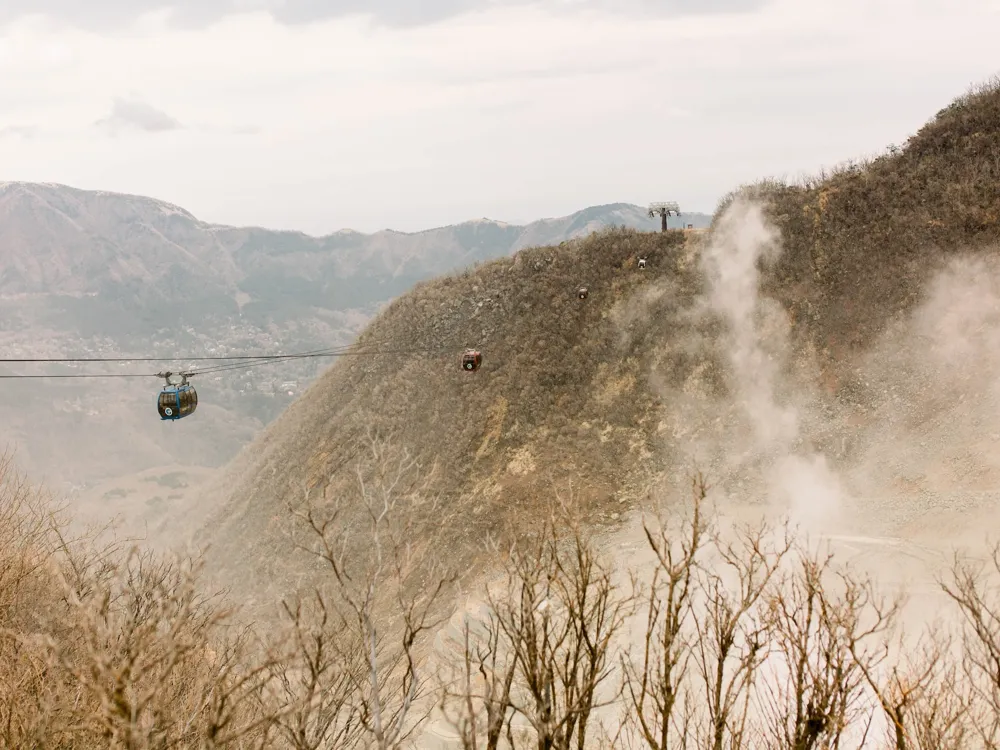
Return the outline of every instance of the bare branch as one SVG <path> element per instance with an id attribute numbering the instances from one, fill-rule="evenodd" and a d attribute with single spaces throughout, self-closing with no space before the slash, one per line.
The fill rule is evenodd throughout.
<path id="1" fill-rule="evenodd" d="M 675 542 L 668 528 L 662 527 L 656 531 L 644 524 L 647 541 L 657 560 L 646 602 L 647 617 L 641 661 L 622 658 L 627 700 L 627 719 L 637 727 L 644 744 L 650 750 L 665 750 L 678 744 L 683 746 L 688 728 L 687 722 L 676 714 L 678 702 L 682 700 L 691 652 L 691 642 L 686 629 L 689 622 L 697 559 L 703 547 L 707 528 L 702 511 L 708 488 L 703 475 L 697 474 L 692 479 L 692 519 L 678 534 L 680 542 Z"/>

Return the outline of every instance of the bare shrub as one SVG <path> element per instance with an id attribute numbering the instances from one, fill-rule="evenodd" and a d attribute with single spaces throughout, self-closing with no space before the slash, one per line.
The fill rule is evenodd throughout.
<path id="1" fill-rule="evenodd" d="M 784 575 L 769 600 L 768 628 L 779 666 L 778 674 L 765 682 L 766 713 L 772 746 L 794 750 L 841 746 L 845 730 L 865 715 L 865 676 L 873 674 L 884 655 L 884 651 L 866 649 L 873 640 L 880 646 L 880 639 L 895 622 L 896 604 L 885 608 L 877 600 L 870 580 L 857 580 L 849 575 L 836 573 L 831 569 L 832 555 L 799 547 L 796 551 L 792 569 Z"/>
<path id="2" fill-rule="evenodd" d="M 637 732 L 642 744 L 650 750 L 664 750 L 690 734 L 692 716 L 685 691 L 692 644 L 689 626 L 692 599 L 697 582 L 695 578 L 696 562 L 705 543 L 708 530 L 703 507 L 708 487 L 703 476 L 697 475 L 692 482 L 693 513 L 691 521 L 674 535 L 665 527 L 654 530 L 644 524 L 646 539 L 656 557 L 657 563 L 645 602 L 647 614 L 640 661 L 623 656 L 623 672 L 627 698 L 625 724 Z"/>
<path id="3" fill-rule="evenodd" d="M 223 627 L 227 614 L 200 592 L 198 560 L 168 561 L 112 541 L 97 545 L 95 535 L 67 538 L 65 521 L 5 462 L 0 480 L 0 533 L 11 538 L 2 548 L 4 573 L 0 583 L 0 697 L 0 747 L 130 748 L 211 748 L 264 746 L 272 719 L 259 699 L 271 665 L 251 643 L 248 630 L 228 635 Z"/>
<path id="4" fill-rule="evenodd" d="M 993 547 L 988 563 L 976 563 L 965 556 L 956 556 L 952 568 L 950 582 L 941 581 L 941 588 L 957 607 L 962 617 L 960 674 L 962 682 L 960 695 L 968 712 L 968 725 L 985 748 L 1000 747 L 1000 599 L 989 590 L 993 587 L 988 579 L 1000 572 L 1000 545 Z M 953 693 L 958 675 L 948 672 L 945 683 Z M 952 703 L 950 713 L 959 713 Z"/>
<path id="5" fill-rule="evenodd" d="M 889 719 L 889 735 L 887 744 L 899 750 L 956 750 L 969 747 L 975 735 L 974 725 L 969 722 L 970 717 L 967 687 L 959 680 L 959 666 L 947 651 L 948 639 L 931 634 L 903 656 L 901 664 L 892 666 L 886 689 L 879 689 L 879 699 Z"/>
<path id="6" fill-rule="evenodd" d="M 774 552 L 768 546 L 769 529 L 763 526 L 739 531 L 736 542 L 726 543 L 718 541 L 713 545 L 721 558 L 719 567 L 734 578 L 734 584 L 727 584 L 723 576 L 704 566 L 699 566 L 700 586 L 705 601 L 694 609 L 694 621 L 697 632 L 694 659 L 705 702 L 707 721 L 694 729 L 702 746 L 718 750 L 724 747 L 737 748 L 747 745 L 751 703 L 759 670 L 772 645 L 766 621 L 759 605 L 766 597 L 782 559 L 790 547 L 789 541 Z"/>
<path id="7" fill-rule="evenodd" d="M 54 705 L 58 688 L 49 678 L 44 657 L 40 650 L 24 640 L 24 636 L 39 629 L 39 614 L 58 606 L 58 593 L 50 563 L 52 548 L 46 497 L 16 471 L 10 453 L 0 459 L 0 747 L 31 746 L 48 734 L 48 727 L 60 719 Z"/>
<path id="8" fill-rule="evenodd" d="M 366 522 L 362 530 L 344 521 L 346 503 L 339 496 L 320 507 L 312 503 L 295 512 L 312 533 L 313 546 L 308 548 L 330 572 L 333 584 L 313 591 L 324 622 L 329 617 L 336 628 L 327 637 L 328 647 L 335 650 L 336 673 L 351 693 L 350 710 L 338 725 L 342 731 L 357 724 L 359 746 L 386 750 L 403 746 L 425 719 L 429 710 L 423 705 L 427 686 L 419 670 L 419 652 L 427 635 L 442 622 L 441 604 L 457 577 L 429 555 L 427 545 L 413 543 L 413 516 L 408 505 L 426 498 L 414 498 L 412 476 L 419 467 L 407 451 L 395 448 L 388 440 L 369 434 L 367 445 L 370 461 L 356 467 L 357 493 L 351 500 L 359 505 Z M 366 552 L 357 554 L 359 538 Z"/>
<path id="9" fill-rule="evenodd" d="M 439 692 L 439 708 L 444 718 L 457 732 L 463 750 L 496 750 L 505 737 L 510 746 L 514 746 L 510 721 L 513 717 L 511 692 L 518 665 L 516 658 L 503 636 L 504 631 L 496 617 L 488 617 L 485 622 L 476 623 L 479 638 L 474 641 L 473 627 L 467 618 L 463 624 L 461 649 L 462 659 L 459 680 L 443 679 Z M 453 701 L 458 703 L 457 709 L 453 708 Z"/>
<path id="10" fill-rule="evenodd" d="M 276 679 L 270 693 L 273 704 L 282 708 L 276 720 L 278 735 L 294 750 L 317 750 L 328 747 L 353 747 L 358 743 L 362 728 L 353 701 L 354 689 L 364 669 L 362 651 L 343 648 L 343 620 L 337 612 L 332 612 L 325 598 L 317 593 L 311 598 L 298 597 L 282 603 L 291 628 L 290 648 L 276 673 Z"/>
<path id="11" fill-rule="evenodd" d="M 589 747 L 593 737 L 602 738 L 596 716 L 600 708 L 614 704 L 621 694 L 612 681 L 618 656 L 614 640 L 622 629 L 633 602 L 633 595 L 617 593 L 610 568 L 599 560 L 598 551 L 576 520 L 572 503 L 557 499 L 544 525 L 509 551 L 501 590 L 487 592 L 488 614 L 478 623 L 485 634 L 485 642 L 472 643 L 468 622 L 464 630 L 464 689 L 457 711 L 447 715 L 458 730 L 465 748 L 478 748 L 482 731 L 485 748 L 497 748 L 502 735 L 512 747 L 527 745 L 554 750 Z M 478 670 L 482 692 L 474 691 L 472 673 Z"/>
<path id="12" fill-rule="evenodd" d="M 268 658 L 254 662 L 248 630 L 223 638 L 222 626 L 227 615 L 199 593 L 198 564 L 193 558 L 170 562 L 132 548 L 108 582 L 99 582 L 84 596 L 77 596 L 68 583 L 70 595 L 67 619 L 73 625 L 71 637 L 58 639 L 49 634 L 42 638 L 48 658 L 48 668 L 73 688 L 77 696 L 70 718 L 75 738 L 106 747 L 143 748 L 264 746 L 272 717 L 262 710 L 260 699 L 272 665 Z"/>

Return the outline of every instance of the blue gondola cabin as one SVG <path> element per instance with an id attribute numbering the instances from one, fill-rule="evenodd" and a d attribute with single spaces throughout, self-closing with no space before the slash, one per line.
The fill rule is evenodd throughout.
<path id="1" fill-rule="evenodd" d="M 197 392 L 192 384 L 185 382 L 180 384 L 169 384 L 165 386 L 158 396 L 157 403 L 158 412 L 162 420 L 176 420 L 190 415 L 196 410 L 198 402 Z"/>

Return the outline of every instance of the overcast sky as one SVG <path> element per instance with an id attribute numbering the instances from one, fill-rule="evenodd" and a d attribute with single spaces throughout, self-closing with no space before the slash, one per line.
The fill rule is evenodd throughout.
<path id="1" fill-rule="evenodd" d="M 417 230 L 483 216 L 514 222 L 563 215 L 595 203 L 677 200 L 683 209 L 711 212 L 720 196 L 737 184 L 767 175 L 795 176 L 899 143 L 967 87 L 1000 72 L 1000 0 L 546 0 L 181 0 L 169 9 L 152 0 L 1 0 L 0 5 L 0 179 L 45 181 L 153 196 L 181 205 L 207 221 L 297 229 L 317 234 L 344 228 Z"/>

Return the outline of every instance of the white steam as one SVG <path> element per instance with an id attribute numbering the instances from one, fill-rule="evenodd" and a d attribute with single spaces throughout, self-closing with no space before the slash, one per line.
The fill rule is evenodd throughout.
<path id="1" fill-rule="evenodd" d="M 700 261 L 710 287 L 707 302 L 713 312 L 722 318 L 728 330 L 723 338 L 730 366 L 730 383 L 737 405 L 749 421 L 753 443 L 749 454 L 768 459 L 764 477 L 770 498 L 788 510 L 794 522 L 815 528 L 828 525 L 842 504 L 843 488 L 822 455 L 796 453 L 796 447 L 800 440 L 800 418 L 794 405 L 778 400 L 783 354 L 788 350 L 787 331 L 770 319 L 782 317 L 779 306 L 761 298 L 759 288 L 761 262 L 773 263 L 781 253 L 779 232 L 768 224 L 760 206 L 738 199 L 722 215 Z"/>
<path id="2" fill-rule="evenodd" d="M 777 233 L 767 225 L 759 207 L 739 201 L 733 203 L 720 219 L 712 238 L 702 257 L 702 268 L 710 284 L 709 305 L 726 323 L 729 331 L 725 339 L 734 377 L 732 383 L 740 406 L 748 415 L 760 448 L 767 450 L 776 447 L 789 445 L 798 432 L 797 416 L 794 410 L 778 404 L 774 396 L 778 364 L 762 345 L 763 337 L 758 329 L 760 316 L 758 263 L 762 259 L 773 261 L 780 252 Z"/>
<path id="3" fill-rule="evenodd" d="M 851 484 L 876 490 L 884 497 L 894 498 L 893 523 L 906 526 L 906 534 L 920 533 L 931 540 L 942 541 L 943 524 L 948 524 L 948 535 L 994 533 L 996 509 L 1000 507 L 1000 277 L 1000 266 L 995 257 L 952 257 L 921 291 L 923 304 L 888 329 L 858 363 L 869 390 L 867 414 L 850 436 L 856 447 L 851 469 Z M 974 521 L 973 511 L 987 514 Z"/>

